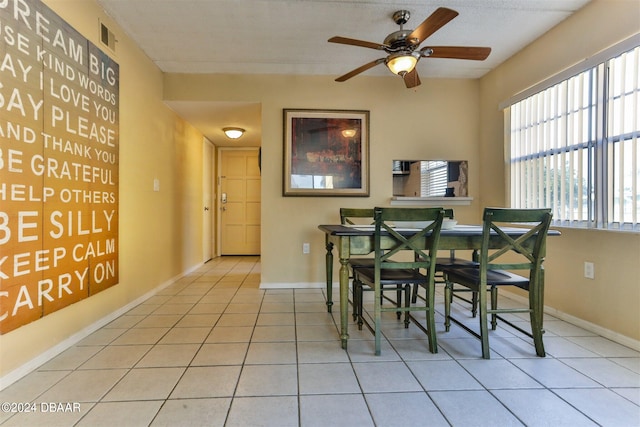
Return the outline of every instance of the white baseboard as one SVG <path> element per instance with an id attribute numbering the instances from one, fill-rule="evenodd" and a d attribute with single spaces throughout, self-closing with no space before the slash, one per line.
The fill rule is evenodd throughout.
<path id="1" fill-rule="evenodd" d="M 91 334 L 124 314 L 138 305 L 142 303 L 179 279 L 194 271 L 204 264 L 200 264 L 193 267 L 187 271 L 159 285 L 155 288 L 127 304 L 79 331 L 71 336 L 55 345 L 19 367 L 0 378 L 0 391 L 4 389 L 44 364 Z"/>
<path id="2" fill-rule="evenodd" d="M 544 308 L 544 312 L 576 326 L 580 327 L 617 343 L 625 346 L 637 351 L 640 351 L 640 341 L 636 340 L 587 321 L 568 314 L 551 307 L 545 306 Z M 506 291 L 501 290 L 500 294 L 523 304 L 528 305 L 529 302 L 528 298 Z"/>

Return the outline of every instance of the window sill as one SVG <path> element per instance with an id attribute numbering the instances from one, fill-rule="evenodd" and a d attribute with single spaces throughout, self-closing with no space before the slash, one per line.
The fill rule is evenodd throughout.
<path id="1" fill-rule="evenodd" d="M 455 206 L 470 205 L 474 197 L 407 197 L 395 196 L 391 198 L 390 205 L 395 206 Z"/>

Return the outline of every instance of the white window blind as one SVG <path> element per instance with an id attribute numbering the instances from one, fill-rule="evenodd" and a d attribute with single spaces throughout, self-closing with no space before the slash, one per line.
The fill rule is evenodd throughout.
<path id="1" fill-rule="evenodd" d="M 607 188 L 607 218 L 615 224 L 638 224 L 640 213 L 640 194 L 638 186 L 640 182 L 640 172 L 638 168 L 640 161 L 639 139 L 640 125 L 640 47 L 611 60 L 609 64 L 609 70 L 606 101 L 607 108 L 605 120 L 608 126 L 606 134 L 608 138 L 606 146 L 607 151 L 603 154 L 606 162 L 607 180 L 610 184 Z"/>
<path id="2" fill-rule="evenodd" d="M 639 230 L 640 204 L 639 186 L 640 180 L 640 152 L 639 148 L 640 122 L 640 47 L 636 47 L 513 104 L 506 111 L 510 125 L 511 206 L 520 208 L 552 207 L 555 224 L 574 226 Z"/>
<path id="3" fill-rule="evenodd" d="M 445 161 L 420 161 L 421 197 L 444 196 L 446 191 L 448 179 L 447 162 Z"/>

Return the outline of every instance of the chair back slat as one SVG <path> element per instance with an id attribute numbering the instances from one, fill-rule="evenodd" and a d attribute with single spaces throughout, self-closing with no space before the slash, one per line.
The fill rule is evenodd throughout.
<path id="1" fill-rule="evenodd" d="M 376 263 L 376 273 L 378 274 L 383 262 L 385 269 L 423 268 L 429 270 L 432 275 L 436 264 L 431 259 L 437 254 L 437 250 L 444 212 L 441 208 L 374 208 L 375 227 L 374 248 Z M 396 227 L 396 222 L 425 222 L 424 226 L 409 234 L 405 234 Z M 392 263 L 385 262 L 401 252 L 407 252 L 413 260 L 409 261 L 396 260 Z"/>
<path id="2" fill-rule="evenodd" d="M 483 244 L 481 250 L 481 271 L 502 269 L 515 270 L 529 270 L 533 276 L 540 269 L 545 256 L 546 246 L 546 238 L 551 222 L 551 209 L 521 209 L 485 208 L 483 219 Z M 511 237 L 505 227 L 522 226 L 527 224 L 532 227 L 527 233 L 516 237 Z M 521 262 L 507 261 L 501 261 L 503 256 L 513 253 L 518 254 L 522 260 Z M 501 248 L 489 253 L 489 246 L 501 246 Z"/>
<path id="3" fill-rule="evenodd" d="M 362 219 L 364 218 L 369 219 L 368 224 L 373 224 L 374 209 L 368 208 L 340 208 L 340 216 L 342 225 L 355 225 L 358 223 L 353 219 Z"/>

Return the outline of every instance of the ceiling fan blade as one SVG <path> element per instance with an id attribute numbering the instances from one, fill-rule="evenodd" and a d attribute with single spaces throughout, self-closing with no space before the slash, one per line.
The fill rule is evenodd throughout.
<path id="1" fill-rule="evenodd" d="M 458 12 L 444 7 L 440 7 L 419 25 L 407 38 L 407 40 L 416 39 L 415 45 L 419 44 L 457 16 Z"/>
<path id="2" fill-rule="evenodd" d="M 357 46 L 374 49 L 379 50 L 383 50 L 387 45 L 377 43 L 348 38 L 339 36 L 335 36 L 327 40 L 329 42 Z"/>
<path id="3" fill-rule="evenodd" d="M 339 82 L 343 82 L 369 69 L 385 61 L 385 58 L 381 58 L 368 63 L 363 65 L 357 68 L 346 74 L 335 79 L 335 81 Z"/>
<path id="4" fill-rule="evenodd" d="M 491 52 L 491 48 L 487 47 L 471 47 L 449 46 L 429 46 L 431 47 L 426 47 L 420 50 L 423 56 L 427 57 L 440 58 L 464 59 L 471 60 L 485 60 Z"/>
<path id="5" fill-rule="evenodd" d="M 417 68 L 413 67 L 415 68 L 410 72 L 406 73 L 403 78 L 406 86 L 408 88 L 412 88 L 420 85 L 421 83 L 420 79 L 418 75 Z"/>

